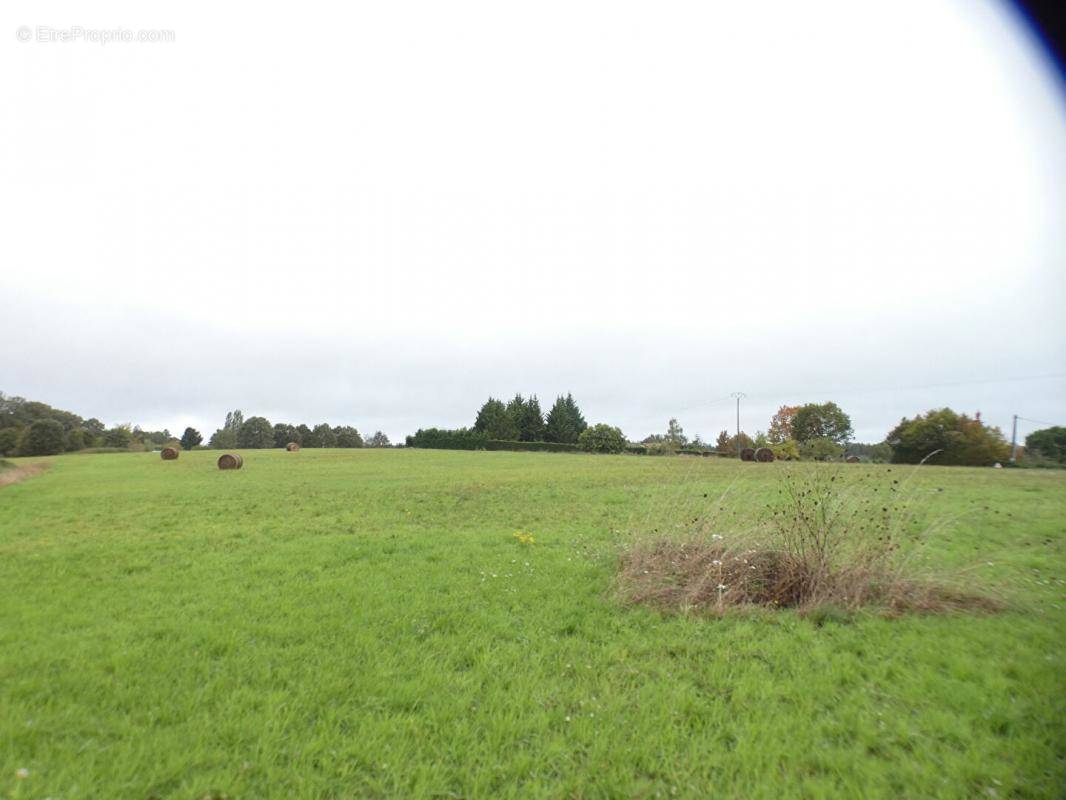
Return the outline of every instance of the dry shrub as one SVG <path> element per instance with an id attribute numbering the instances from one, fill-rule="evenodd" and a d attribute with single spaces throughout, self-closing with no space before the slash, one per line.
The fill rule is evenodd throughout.
<path id="1" fill-rule="evenodd" d="M 616 589 L 622 602 L 646 604 L 664 610 L 699 610 L 718 612 L 740 607 L 794 608 L 805 611 L 832 606 L 847 610 L 874 608 L 890 613 L 933 612 L 968 609 L 993 610 L 998 603 L 953 585 L 947 578 L 924 575 L 913 557 L 922 538 L 938 526 L 922 526 L 903 481 L 889 470 L 881 482 L 871 474 L 847 476 L 838 467 L 783 471 L 775 500 L 763 506 L 759 515 L 746 517 L 714 508 L 702 514 L 686 509 L 685 525 L 659 525 L 651 536 L 638 534 L 623 550 Z"/>

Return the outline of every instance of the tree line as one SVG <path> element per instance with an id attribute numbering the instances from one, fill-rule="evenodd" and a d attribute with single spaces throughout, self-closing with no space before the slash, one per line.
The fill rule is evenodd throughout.
<path id="1" fill-rule="evenodd" d="M 240 409 L 227 413 L 224 424 L 211 435 L 208 446 L 213 449 L 258 449 L 283 448 L 294 442 L 302 448 L 379 448 L 392 446 L 386 434 L 379 430 L 365 440 L 356 428 L 351 426 L 332 426 L 327 423 L 321 423 L 311 427 L 305 424 L 294 425 L 286 423 L 271 424 L 269 420 L 261 416 L 253 416 L 246 419 Z M 187 427 L 180 444 L 187 449 L 186 438 L 198 444 L 201 439 L 199 432 Z"/>
<path id="2" fill-rule="evenodd" d="M 571 395 L 559 396 L 548 415 L 543 415 L 535 395 L 527 399 L 519 395 L 506 403 L 491 397 L 478 410 L 473 427 L 450 430 L 433 428 L 420 430 L 407 438 L 408 446 L 451 449 L 587 450 L 597 452 L 624 452 L 658 454 L 684 452 L 737 457 L 744 448 L 768 448 L 781 460 L 831 461 L 853 456 L 875 462 L 986 466 L 1009 461 L 1010 447 L 999 428 L 984 425 L 979 414 L 972 418 L 945 408 L 901 420 L 882 442 L 869 444 L 852 441 L 854 431 L 850 416 L 834 402 L 782 405 L 771 418 L 766 429 L 754 433 L 721 431 L 712 446 L 697 435 L 689 440 L 677 418 L 669 419 L 665 433 L 650 435 L 638 443 L 629 443 L 618 428 L 602 425 L 589 428 Z M 1049 428 L 1027 436 L 1025 465 L 1035 465 L 1038 459 L 1066 465 L 1066 428 Z"/>
<path id="3" fill-rule="evenodd" d="M 742 431 L 733 434 L 723 430 L 717 438 L 714 449 L 720 456 L 735 456 L 745 447 L 769 447 L 777 458 L 796 460 L 835 460 L 851 455 L 875 462 L 984 466 L 1008 462 L 1011 447 L 998 427 L 984 425 L 979 414 L 972 418 L 947 408 L 935 409 L 910 419 L 904 417 L 880 443 L 866 444 L 851 441 L 853 430 L 850 417 L 834 402 L 793 406 L 784 405 L 772 416 L 766 431 L 758 431 L 753 437 Z M 1066 463 L 1066 438 L 1056 439 L 1054 428 L 1031 433 L 1026 439 L 1030 463 L 1041 459 Z M 651 446 L 684 446 L 687 442 L 677 421 L 671 419 L 666 434 L 647 438 L 645 444 Z"/>
<path id="4" fill-rule="evenodd" d="M 0 393 L 0 456 L 38 456 L 83 451 L 136 451 L 155 450 L 167 446 L 190 450 L 202 444 L 203 438 L 199 431 L 189 426 L 179 438 L 168 430 L 150 431 L 129 423 L 108 427 L 95 417 L 87 419 L 68 411 L 54 408 L 48 404 Z M 313 427 L 280 423 L 273 425 L 263 417 L 251 417 L 246 420 L 240 410 L 227 413 L 224 425 L 212 435 L 208 446 L 218 449 L 252 449 L 280 447 L 294 441 L 302 447 L 391 447 L 388 436 L 380 430 L 364 439 L 355 427 L 320 424 Z"/>
<path id="5" fill-rule="evenodd" d="M 477 411 L 472 427 L 455 430 L 421 429 L 406 441 L 411 446 L 469 449 L 587 450 L 593 452 L 712 452 L 732 458 L 744 447 L 770 447 L 779 459 L 832 460 L 854 454 L 871 461 L 981 466 L 1008 462 L 1011 448 L 999 428 L 985 425 L 978 414 L 973 417 L 942 407 L 900 421 L 879 444 L 853 443 L 851 418 L 834 402 L 779 407 L 764 430 L 754 433 L 721 431 L 712 446 L 697 435 L 689 440 L 677 419 L 669 420 L 665 433 L 649 436 L 639 443 L 630 443 L 619 428 L 604 423 L 589 426 L 571 393 L 558 396 L 548 413 L 543 415 L 538 397 L 517 395 L 506 403 L 490 396 Z M 93 416 L 88 419 L 45 403 L 0 393 L 0 456 L 37 456 L 79 451 L 150 450 L 177 445 L 187 450 L 202 446 L 203 436 L 190 426 L 178 439 L 167 430 L 149 431 L 127 422 L 109 427 Z M 212 434 L 207 446 L 217 449 L 283 448 L 292 441 L 306 448 L 390 447 L 389 439 L 381 430 L 366 439 L 352 426 L 272 424 L 263 416 L 244 417 L 242 410 L 229 411 L 222 426 Z M 1019 454 L 1021 466 L 1066 466 L 1066 427 L 1054 426 L 1029 433 Z"/>
<path id="6" fill-rule="evenodd" d="M 421 429 L 406 439 L 407 446 L 440 449 L 498 449 L 563 451 L 580 449 L 592 452 L 624 452 L 628 443 L 620 429 L 604 423 L 589 426 L 571 393 L 559 395 L 545 416 L 536 395 L 524 398 L 520 393 L 506 403 L 491 396 L 478 408 L 472 428 L 446 429 L 433 428 Z"/>
<path id="7" fill-rule="evenodd" d="M 129 423 L 108 427 L 96 417 L 86 419 L 74 413 L 56 408 L 42 402 L 28 400 L 19 396 L 9 396 L 0 391 L 0 455 L 48 455 L 92 449 L 151 450 L 171 442 L 173 438 L 168 430 L 148 431 Z"/>
<path id="8" fill-rule="evenodd" d="M 526 400 L 520 393 L 505 404 L 501 401 L 490 396 L 477 412 L 473 426 L 474 430 L 494 440 L 534 442 L 539 441 L 574 444 L 588 426 L 577 404 L 569 392 L 565 397 L 560 394 L 546 416 L 542 413 L 538 398 L 535 394 Z"/>

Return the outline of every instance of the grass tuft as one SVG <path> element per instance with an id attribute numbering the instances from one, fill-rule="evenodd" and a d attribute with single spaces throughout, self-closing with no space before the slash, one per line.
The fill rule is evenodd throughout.
<path id="1" fill-rule="evenodd" d="M 849 468 L 784 472 L 780 476 L 777 496 L 756 520 L 742 516 L 740 530 L 708 534 L 703 525 L 738 519 L 738 514 L 724 514 L 720 508 L 701 514 L 686 508 L 684 516 L 691 519 L 691 535 L 677 537 L 678 525 L 661 524 L 655 530 L 673 530 L 675 535 L 661 533 L 640 537 L 623 549 L 615 589 L 624 603 L 649 605 L 662 610 L 702 610 L 715 612 L 756 606 L 802 610 L 832 609 L 850 612 L 869 607 L 893 614 L 909 612 L 932 613 L 967 610 L 994 611 L 1001 606 L 996 600 L 955 584 L 944 576 L 920 576 L 913 557 L 923 538 L 943 524 L 921 527 L 906 481 L 888 474 L 874 482 L 872 473 L 855 475 Z"/>

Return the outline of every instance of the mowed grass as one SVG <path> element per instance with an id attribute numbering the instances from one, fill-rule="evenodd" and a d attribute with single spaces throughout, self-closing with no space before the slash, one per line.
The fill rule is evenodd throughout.
<path id="1" fill-rule="evenodd" d="M 1066 784 L 1066 598 L 1066 472 L 922 468 L 914 486 L 927 495 L 930 518 L 959 517 L 928 546 L 934 563 L 1007 600 L 1002 613 L 884 618 L 873 613 L 825 621 L 784 611 L 713 618 L 620 607 L 612 596 L 619 531 L 654 525 L 681 497 L 717 496 L 728 486 L 768 497 L 778 470 L 797 467 L 706 460 L 509 453 L 307 450 L 246 452 L 243 471 L 219 472 L 211 452 L 185 453 L 174 463 L 150 454 L 64 456 L 36 477 L 0 490 L 0 798 L 104 798 L 621 797 L 1003 797 L 1060 797 Z M 534 534 L 535 544 L 523 546 L 512 535 L 517 528 Z"/>

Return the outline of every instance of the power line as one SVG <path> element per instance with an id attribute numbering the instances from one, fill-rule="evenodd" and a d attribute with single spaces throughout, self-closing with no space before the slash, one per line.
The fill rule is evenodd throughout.
<path id="1" fill-rule="evenodd" d="M 783 395 L 828 395 L 869 392 L 914 390 L 983 384 L 1004 383 L 1033 380 L 1066 378 L 1066 373 L 1055 374 L 982 379 L 932 384 L 910 385 L 895 385 L 863 388 L 859 387 L 778 392 L 746 395 L 746 399 L 765 400 L 773 396 L 779 398 Z M 733 400 L 735 395 L 731 394 L 713 400 L 676 409 L 677 414 L 718 405 Z M 1054 424 L 1037 421 L 1041 424 Z"/>
<path id="2" fill-rule="evenodd" d="M 971 386 L 980 384 L 1003 383 L 1015 383 L 1019 381 L 1040 381 L 1066 377 L 1066 371 L 1054 374 L 1040 375 L 1020 375 L 1016 378 L 991 378 L 968 381 L 956 381 L 948 383 L 935 383 L 883 386 L 879 386 L 826 389 L 805 389 L 801 391 L 775 391 L 774 396 L 779 398 L 783 395 L 820 395 L 827 396 L 865 393 L 865 391 L 905 391 L 911 389 L 933 389 L 954 386 Z M 699 409 L 708 409 L 712 406 L 726 403 L 734 399 L 734 395 L 728 395 L 703 403 L 697 403 L 675 410 L 676 415 Z M 761 395 L 744 395 L 747 400 L 766 400 L 772 396 L 768 392 Z M 1040 425 L 1056 425 L 1053 423 L 1030 418 L 1029 422 L 1036 422 Z M 1019 417 L 1020 420 L 1028 417 Z"/>
<path id="3" fill-rule="evenodd" d="M 709 407 L 733 400 L 735 395 L 732 394 L 704 403 L 697 404 L 675 410 L 677 413 L 681 413 L 696 409 Z"/>
<path id="4" fill-rule="evenodd" d="M 1058 424 L 1052 422 L 1037 420 L 1020 416 L 1017 416 L 1017 419 L 1026 421 L 1037 424 L 1052 426 L 1056 426 Z"/>
<path id="5" fill-rule="evenodd" d="M 900 391 L 986 384 L 1006 383 L 1035 380 L 1066 378 L 1066 373 L 1011 377 L 1005 378 L 993 378 L 919 385 L 891 385 L 876 387 L 859 388 L 861 387 L 812 390 L 805 390 L 801 392 L 791 392 L 791 394 L 824 395 L 887 391 Z M 759 399 L 758 395 L 753 399 Z M 774 394 L 780 396 L 779 392 Z M 764 398 L 768 396 L 764 394 Z"/>
<path id="6" fill-rule="evenodd" d="M 1018 421 L 1022 420 L 1037 424 L 1044 425 L 1054 426 L 1055 423 L 1046 422 L 1023 417 L 1016 414 L 1013 416 L 1011 446 L 1011 454 L 1010 458 L 1011 462 L 1016 462 L 1017 452 L 1018 446 L 1017 441 Z"/>
<path id="7" fill-rule="evenodd" d="M 862 388 L 856 387 L 850 388 L 776 392 L 772 395 L 766 393 L 752 396 L 741 393 L 745 399 L 760 401 L 775 396 L 779 398 L 783 395 L 835 395 L 853 393 L 916 390 L 974 385 L 1008 383 L 1027 381 L 1066 378 L 1066 373 L 979 379 L 931 384 L 909 385 L 902 386 L 896 385 Z M 711 400 L 677 409 L 673 412 L 679 415 L 689 411 L 707 408 L 736 400 L 739 406 L 738 392 Z M 1055 426 L 1055 423 L 1018 416 L 1018 419 L 1043 425 Z"/>

